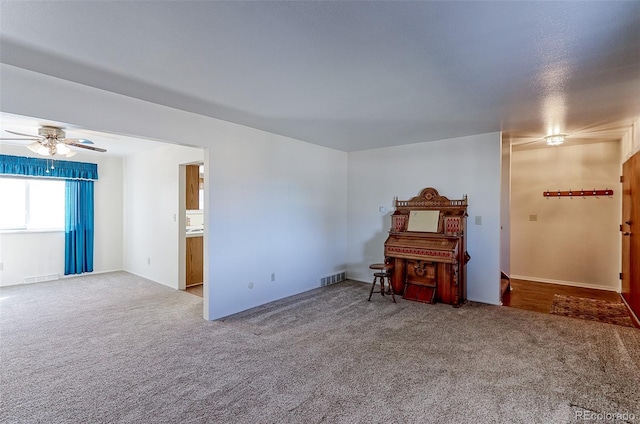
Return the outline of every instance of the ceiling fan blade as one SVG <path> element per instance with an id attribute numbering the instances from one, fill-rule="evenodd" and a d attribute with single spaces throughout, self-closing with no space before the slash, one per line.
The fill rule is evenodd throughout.
<path id="1" fill-rule="evenodd" d="M 91 150 L 98 152 L 105 152 L 108 150 L 100 148 L 83 144 L 76 143 L 72 142 L 69 142 L 65 141 L 65 144 L 72 146 L 86 149 Z"/>
<path id="2" fill-rule="evenodd" d="M 5 130 L 5 131 L 15 135 L 23 136 L 28 137 L 32 139 L 44 139 L 47 138 L 39 135 L 26 134 L 13 131 L 9 130 Z"/>
<path id="3" fill-rule="evenodd" d="M 65 141 L 65 143 L 71 142 L 74 143 L 78 143 L 87 145 L 91 145 L 94 144 L 91 140 L 85 139 L 66 138 Z"/>
<path id="4" fill-rule="evenodd" d="M 43 139 L 37 138 L 0 138 L 0 140 L 4 140 L 21 141 L 40 141 Z"/>

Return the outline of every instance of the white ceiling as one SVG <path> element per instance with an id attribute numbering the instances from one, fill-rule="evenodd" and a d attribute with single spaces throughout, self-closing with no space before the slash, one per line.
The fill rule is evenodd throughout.
<path id="1" fill-rule="evenodd" d="M 516 143 L 537 140 L 551 131 L 567 133 L 575 142 L 619 139 L 640 114 L 640 1 L 600 2 L 359 2 L 87 1 L 50 2 L 45 1 L 0 1 L 0 62 L 145 100 L 210 116 L 337 149 L 349 151 L 434 140 L 503 130 Z"/>

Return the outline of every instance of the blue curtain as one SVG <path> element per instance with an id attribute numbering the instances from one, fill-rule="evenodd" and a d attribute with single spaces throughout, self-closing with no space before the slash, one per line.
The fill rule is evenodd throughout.
<path id="1" fill-rule="evenodd" d="M 5 155 L 0 155 L 0 174 L 7 175 L 11 175 L 34 176 L 48 178 L 81 179 L 94 180 L 98 180 L 97 164 L 80 162 L 46 159 L 28 157 Z"/>
<path id="2" fill-rule="evenodd" d="M 94 225 L 94 188 L 93 181 L 79 180 L 66 180 L 65 195 L 66 208 L 65 229 L 65 275 L 76 274 L 93 271 Z"/>

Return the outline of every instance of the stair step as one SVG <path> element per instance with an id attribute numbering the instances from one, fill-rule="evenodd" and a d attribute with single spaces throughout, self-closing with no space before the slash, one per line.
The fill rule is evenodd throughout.
<path id="1" fill-rule="evenodd" d="M 501 281 L 501 295 L 503 295 L 506 293 L 504 292 L 510 291 L 510 281 L 507 279 L 502 278 Z"/>

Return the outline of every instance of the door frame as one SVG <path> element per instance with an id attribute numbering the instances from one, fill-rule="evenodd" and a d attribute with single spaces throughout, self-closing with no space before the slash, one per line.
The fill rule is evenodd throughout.
<path id="1" fill-rule="evenodd" d="M 621 256 L 622 273 L 621 278 L 621 297 L 636 321 L 636 325 L 640 326 L 640 270 L 640 261 L 632 261 L 632 257 L 640 257 L 640 150 L 622 164 L 622 211 L 621 215 L 622 221 L 620 228 L 622 249 Z"/>
<path id="2" fill-rule="evenodd" d="M 207 180 L 207 168 L 204 160 L 195 162 L 184 163 L 179 165 L 178 204 L 178 285 L 179 290 L 186 290 L 186 202 L 186 165 L 195 165 L 204 166 L 205 179 L 205 185 Z M 203 242 L 204 240 L 204 234 L 207 230 L 206 225 L 203 234 Z M 205 199 L 207 198 L 206 193 L 206 186 L 205 189 Z M 203 208 L 206 208 L 206 202 Z M 205 276 L 202 280 L 206 280 Z"/>
<path id="3" fill-rule="evenodd" d="M 179 167 L 178 214 L 178 290 L 186 290 L 186 164 L 180 164 Z"/>

